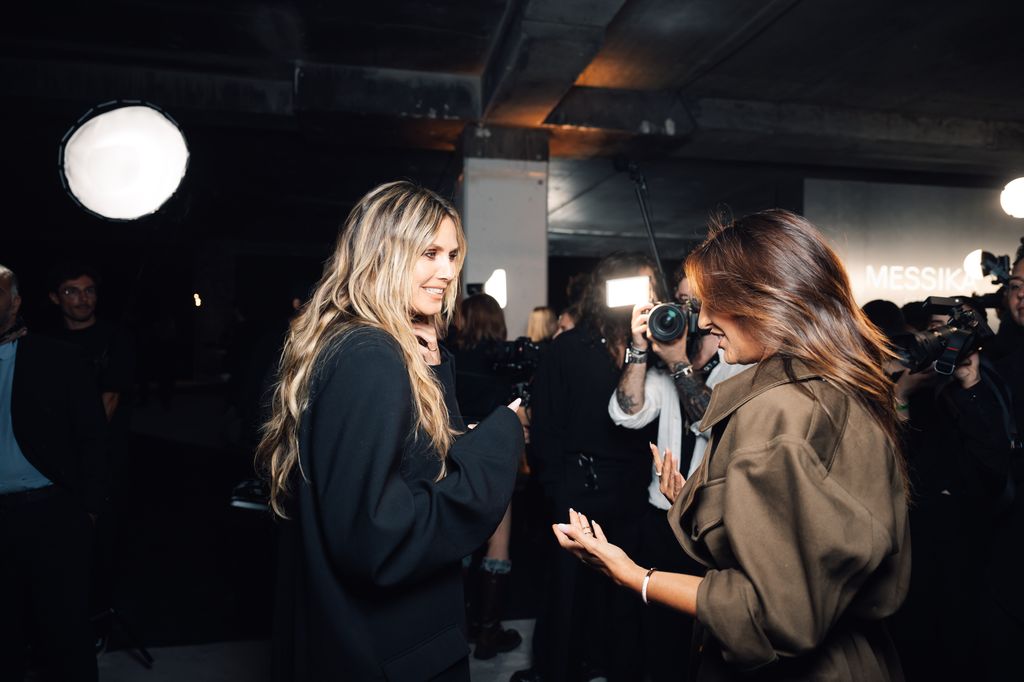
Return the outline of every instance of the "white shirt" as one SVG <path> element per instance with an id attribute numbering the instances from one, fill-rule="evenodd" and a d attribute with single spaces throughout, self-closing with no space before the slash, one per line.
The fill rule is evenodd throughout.
<path id="1" fill-rule="evenodd" d="M 634 414 L 628 414 L 619 405 L 614 392 L 610 398 L 608 412 L 614 423 L 629 429 L 641 429 L 660 417 L 657 438 L 657 446 L 662 453 L 667 447 L 673 452 L 677 471 L 680 465 L 680 455 L 684 422 L 677 390 L 670 375 L 660 368 L 649 368 L 645 377 L 643 406 Z M 722 381 L 738 374 L 753 365 L 735 365 L 725 362 L 723 352 L 718 350 L 719 363 L 711 371 L 705 382 L 710 389 Z M 702 462 L 710 437 L 710 431 L 700 432 L 697 427 L 698 419 L 690 427 L 696 438 L 687 477 L 691 475 Z M 649 503 L 660 509 L 669 510 L 670 504 L 660 490 L 660 482 L 651 461 L 651 481 L 649 485 Z"/>

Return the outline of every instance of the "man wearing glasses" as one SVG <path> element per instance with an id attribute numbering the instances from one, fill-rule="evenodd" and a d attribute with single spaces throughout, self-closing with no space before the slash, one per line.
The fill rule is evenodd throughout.
<path id="1" fill-rule="evenodd" d="M 93 364 L 96 371 L 97 388 L 100 392 L 108 421 L 122 421 L 124 396 L 132 387 L 134 371 L 134 344 L 124 330 L 97 317 L 99 278 L 93 269 L 80 265 L 69 265 L 55 271 L 51 279 L 52 286 L 49 296 L 51 302 L 59 308 L 61 315 L 61 327 L 54 336 L 80 347 Z"/>
<path id="2" fill-rule="evenodd" d="M 51 273 L 49 299 L 61 312 L 61 324 L 54 336 L 79 348 L 93 370 L 94 389 L 101 399 L 105 416 L 109 424 L 107 441 L 110 476 L 110 498 L 95 519 L 95 537 L 91 593 L 93 614 L 109 614 L 113 601 L 116 511 L 120 492 L 128 488 L 126 460 L 128 452 L 126 436 L 130 419 L 130 394 L 134 384 L 135 350 L 131 336 L 120 326 L 97 317 L 97 309 L 100 279 L 95 271 L 84 265 L 71 263 Z M 109 616 L 97 620 L 97 649 L 105 646 L 111 624 Z"/>

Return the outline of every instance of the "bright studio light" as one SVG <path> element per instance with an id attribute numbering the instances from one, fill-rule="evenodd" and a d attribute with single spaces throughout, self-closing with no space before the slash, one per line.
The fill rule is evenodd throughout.
<path id="1" fill-rule="evenodd" d="M 1017 218 L 1024 218 L 1024 177 L 1009 182 L 1001 193 L 1000 198 L 1000 202 L 1003 209 L 1008 215 Z"/>
<path id="2" fill-rule="evenodd" d="M 507 305 L 507 277 L 505 269 L 495 269 L 484 285 L 484 292 L 494 298 L 502 309 L 505 309 Z"/>
<path id="3" fill-rule="evenodd" d="M 606 280 L 607 307 L 615 307 L 632 306 L 638 303 L 650 301 L 651 290 L 650 285 L 650 279 L 647 275 Z"/>
<path id="4" fill-rule="evenodd" d="M 62 142 L 60 160 L 62 179 L 71 195 L 86 209 L 103 217 L 115 220 L 132 220 L 156 212 L 176 191 L 186 171 L 189 154 L 183 135 L 175 123 L 159 110 L 147 105 L 127 105 L 94 115 L 94 110 L 89 112 Z"/>
<path id="5" fill-rule="evenodd" d="M 975 280 L 982 279 L 984 275 L 982 268 L 982 249 L 976 249 L 968 254 L 964 259 L 963 264 L 964 273 L 970 278 Z"/>

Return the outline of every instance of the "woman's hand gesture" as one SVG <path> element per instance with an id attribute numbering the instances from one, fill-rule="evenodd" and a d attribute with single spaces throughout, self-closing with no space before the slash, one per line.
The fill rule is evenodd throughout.
<path id="1" fill-rule="evenodd" d="M 635 564 L 621 548 L 608 542 L 603 530 L 597 522 L 588 520 L 584 514 L 569 509 L 569 523 L 553 524 L 552 528 L 557 540 L 563 549 L 568 551 L 588 565 L 600 571 L 617 582 L 621 582 L 623 578 Z"/>
<path id="2" fill-rule="evenodd" d="M 659 489 L 672 504 L 685 484 L 685 480 L 681 473 L 676 469 L 676 464 L 670 449 L 666 448 L 663 458 L 660 454 L 656 444 L 650 443 L 650 448 L 653 456 L 655 472 L 659 477 Z"/>
<path id="3" fill-rule="evenodd" d="M 428 365 L 439 365 L 441 361 L 436 329 L 432 323 L 414 319 L 412 322 L 412 329 L 419 341 L 421 356 Z"/>

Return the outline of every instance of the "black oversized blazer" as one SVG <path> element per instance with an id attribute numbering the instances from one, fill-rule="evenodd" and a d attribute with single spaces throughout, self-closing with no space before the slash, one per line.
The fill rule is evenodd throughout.
<path id="1" fill-rule="evenodd" d="M 31 332 L 17 341 L 12 389 L 11 416 L 14 436 L 26 459 L 38 470 L 57 485 L 72 494 L 85 510 L 98 513 L 103 507 L 109 488 L 106 452 L 106 421 L 100 396 L 90 369 L 78 347 Z"/>
<path id="2" fill-rule="evenodd" d="M 363 327 L 338 341 L 318 359 L 309 408 L 303 414 L 299 433 L 301 474 L 296 470 L 292 485 L 291 520 L 281 523 L 275 643 L 275 677 L 279 680 L 421 680 L 439 676 L 467 657 L 460 561 L 488 539 L 502 518 L 513 491 L 519 455 L 523 447 L 521 425 L 513 412 L 503 407 L 456 440 L 447 459 L 447 477 L 435 482 L 441 463 L 424 432 L 413 432 L 414 416 L 409 379 L 396 342 L 383 331 Z M 451 356 L 434 370 L 445 387 L 450 413 L 456 416 Z M 468 666 L 457 665 L 458 676 L 468 677 Z"/>

